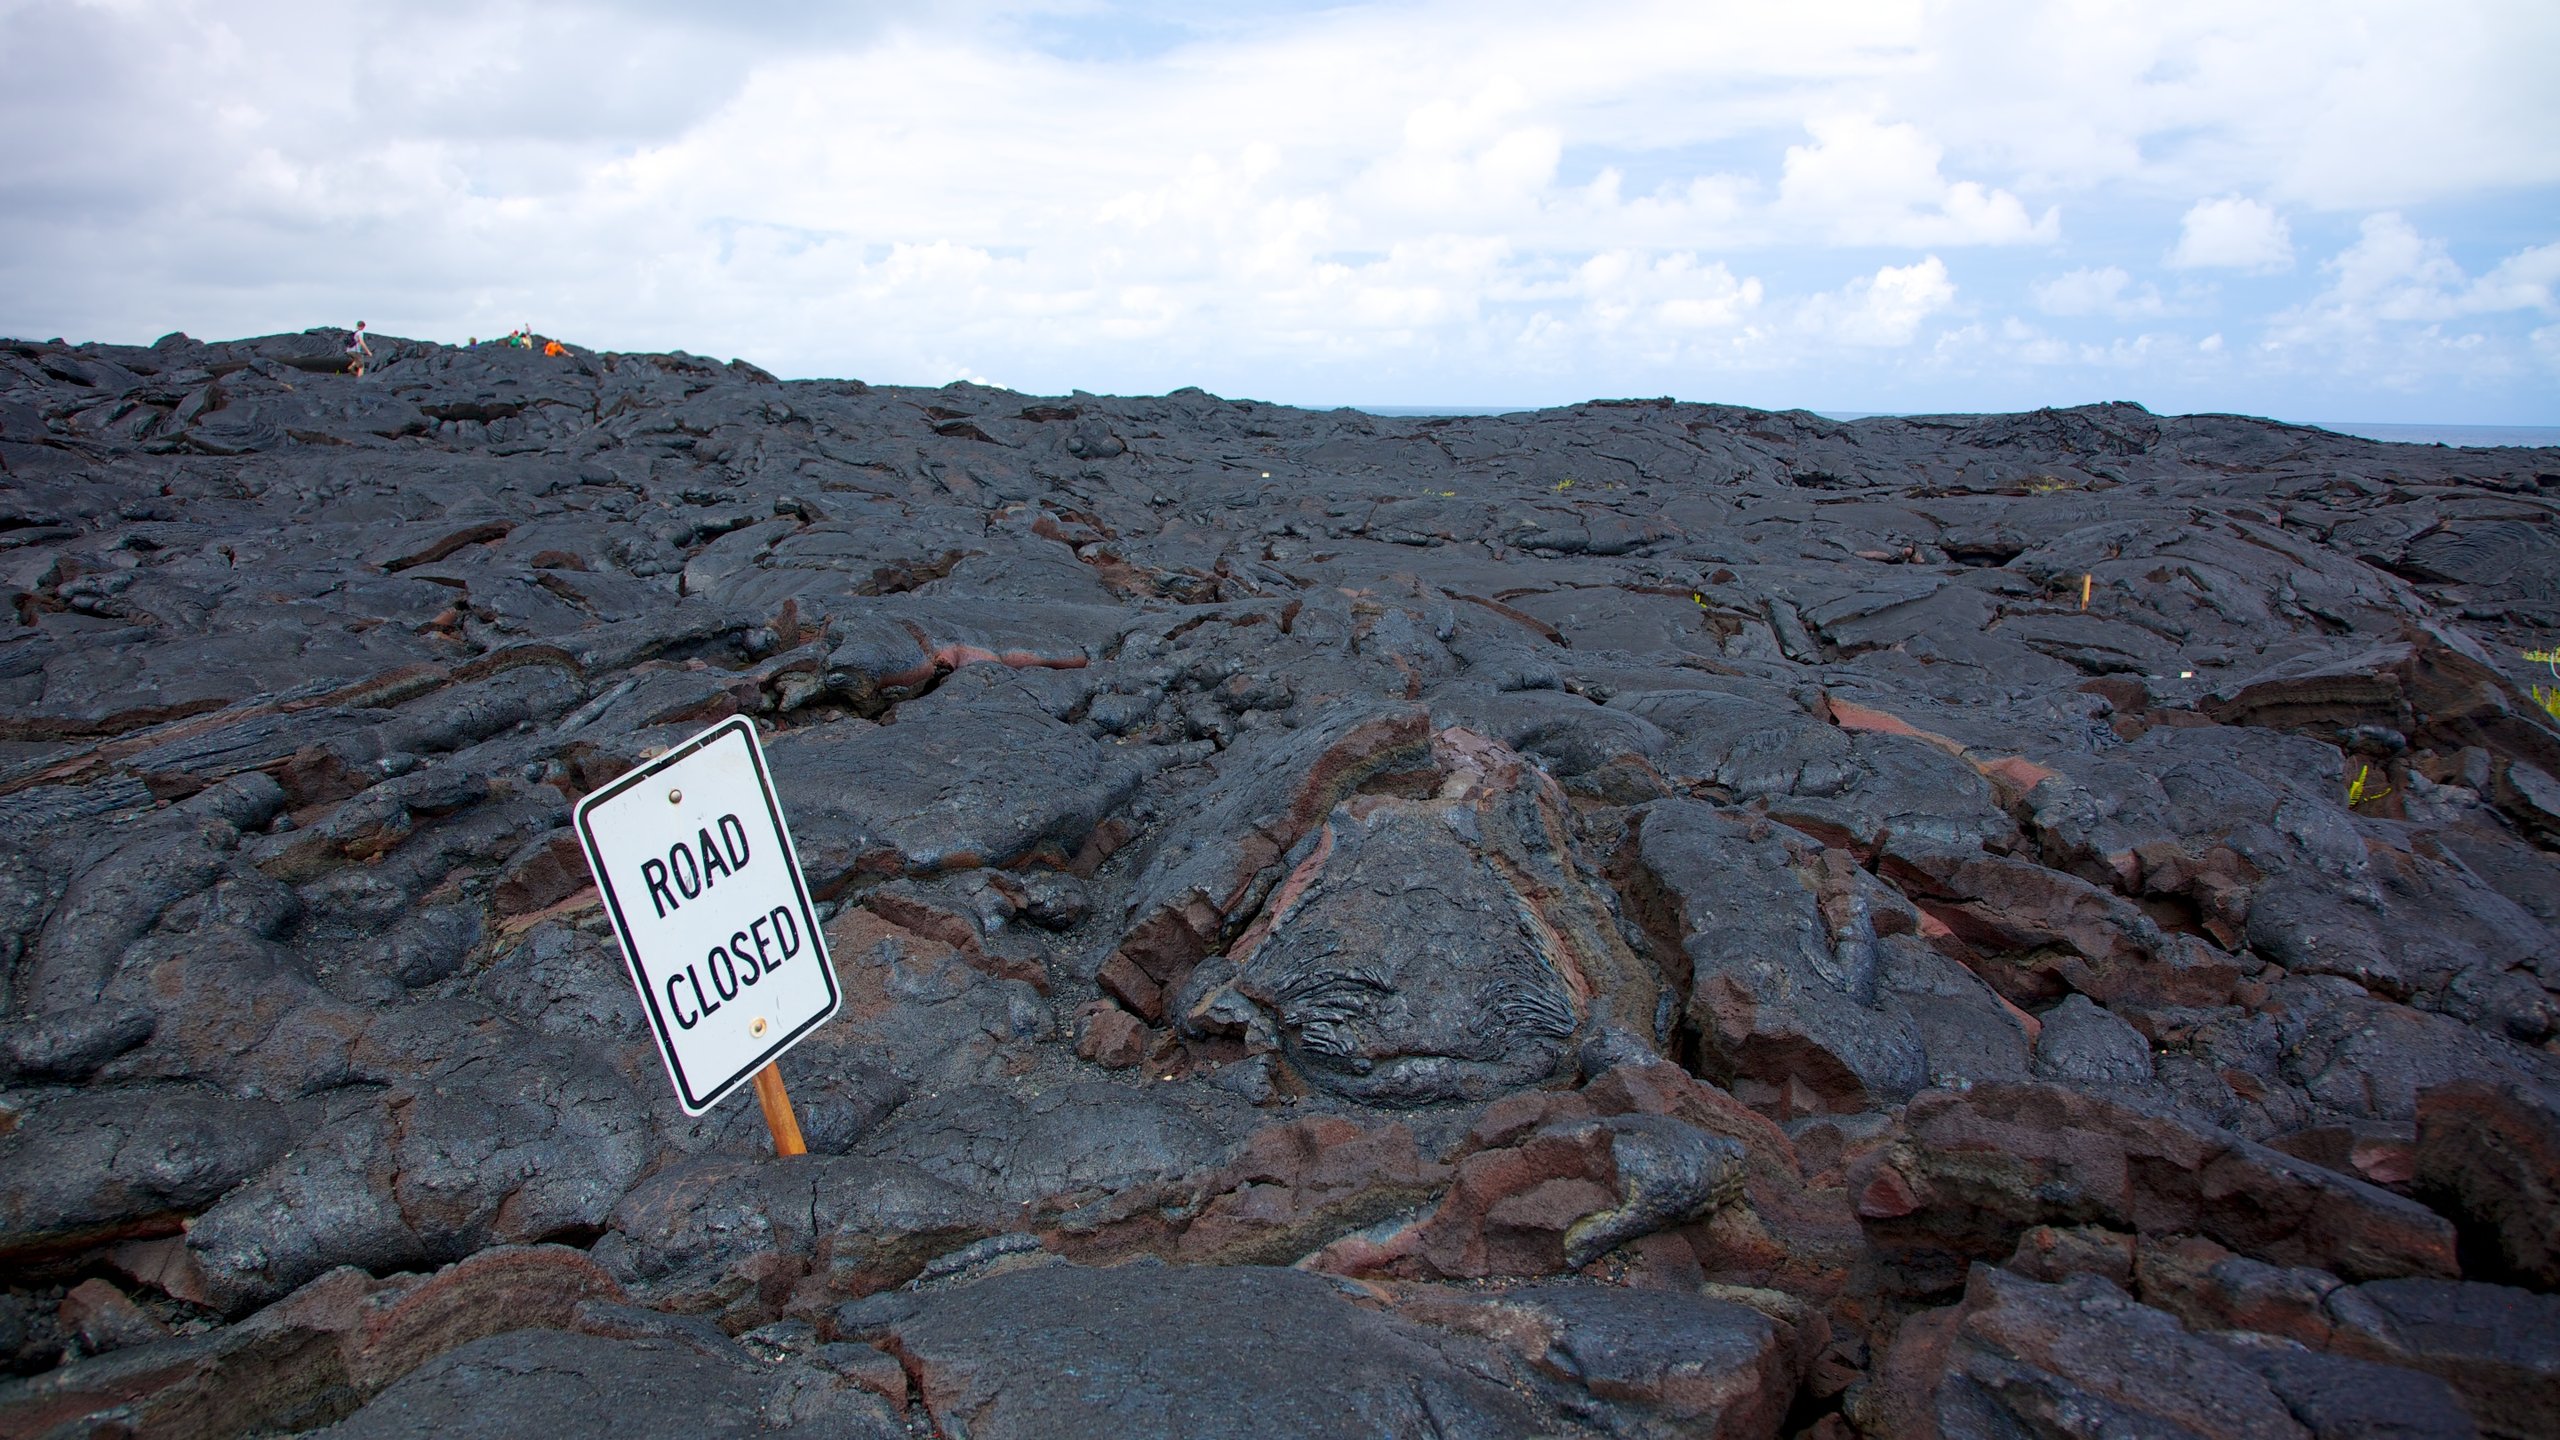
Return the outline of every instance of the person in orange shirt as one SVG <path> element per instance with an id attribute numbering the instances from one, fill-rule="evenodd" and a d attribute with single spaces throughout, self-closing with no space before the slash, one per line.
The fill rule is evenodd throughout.
<path id="1" fill-rule="evenodd" d="M 557 357 L 567 353 L 566 348 L 555 339 L 546 341 L 543 354 L 550 357 Z"/>

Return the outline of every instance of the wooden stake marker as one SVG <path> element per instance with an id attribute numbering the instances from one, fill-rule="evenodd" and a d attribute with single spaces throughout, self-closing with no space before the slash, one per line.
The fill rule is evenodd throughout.
<path id="1" fill-rule="evenodd" d="M 777 1066 L 769 1064 L 754 1074 L 753 1084 L 762 1113 L 773 1138 L 775 1153 L 778 1158 L 806 1154 L 806 1145 L 789 1097 Z"/>

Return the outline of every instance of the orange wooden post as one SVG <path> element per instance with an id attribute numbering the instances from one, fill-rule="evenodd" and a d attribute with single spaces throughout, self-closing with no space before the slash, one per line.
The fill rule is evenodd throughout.
<path id="1" fill-rule="evenodd" d="M 756 1073 L 753 1083 L 759 1104 L 772 1135 L 777 1158 L 806 1154 L 806 1146 L 783 1081 L 775 1065 L 769 1064 Z"/>

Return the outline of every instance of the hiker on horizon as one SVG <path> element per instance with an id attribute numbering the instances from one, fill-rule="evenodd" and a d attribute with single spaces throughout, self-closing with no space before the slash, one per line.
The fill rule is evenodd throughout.
<path id="1" fill-rule="evenodd" d="M 365 337 L 366 322 L 360 320 L 344 346 L 350 372 L 355 377 L 360 378 L 365 374 L 366 363 L 372 355 Z"/>
<path id="2" fill-rule="evenodd" d="M 552 339 L 547 341 L 543 348 L 543 353 L 548 357 L 558 357 L 567 354 L 566 347 L 556 340 Z"/>

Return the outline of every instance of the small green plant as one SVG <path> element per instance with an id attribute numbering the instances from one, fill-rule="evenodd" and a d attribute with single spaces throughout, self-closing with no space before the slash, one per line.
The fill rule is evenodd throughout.
<path id="1" fill-rule="evenodd" d="M 1562 491 L 1572 488 L 1576 482 L 1570 478 L 1557 481 L 1552 488 L 1556 491 Z"/>
<path id="2" fill-rule="evenodd" d="M 2387 787 L 2369 788 L 2371 781 L 2369 765 L 2360 767 L 2358 775 L 2349 787 L 2347 802 L 2351 807 L 2382 798 L 2393 792 Z"/>
<path id="3" fill-rule="evenodd" d="M 2531 698 L 2556 721 L 2560 721 L 2560 687 L 2534 686 L 2529 687 Z M 2549 649 L 2521 651 L 2523 660 L 2547 664 L 2556 678 L 2560 678 L 2560 652 Z"/>

